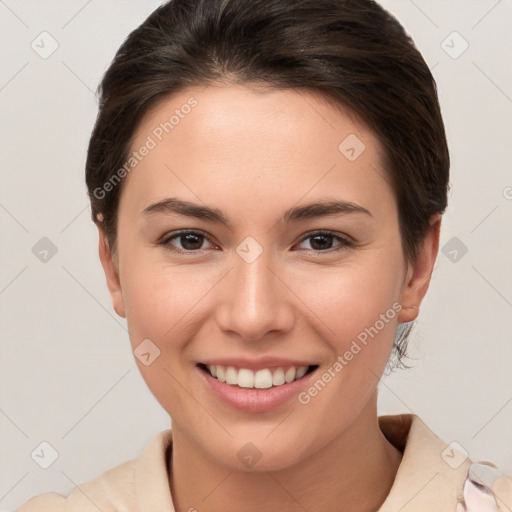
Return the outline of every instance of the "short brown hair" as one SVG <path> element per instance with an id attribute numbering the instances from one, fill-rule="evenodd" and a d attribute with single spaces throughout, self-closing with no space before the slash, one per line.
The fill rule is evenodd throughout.
<path id="1" fill-rule="evenodd" d="M 355 112 L 374 132 L 384 147 L 384 164 L 396 196 L 403 250 L 408 261 L 415 261 L 417 248 L 427 234 L 432 216 L 446 209 L 449 174 L 449 152 L 434 79 L 427 65 L 411 39 L 393 16 L 372 0 L 171 0 L 154 11 L 122 44 L 99 86 L 100 103 L 98 116 L 90 139 L 86 165 L 86 178 L 94 221 L 104 229 L 111 249 L 115 251 L 117 211 L 122 185 L 110 187 L 107 194 L 103 187 L 126 162 L 134 134 L 144 115 L 159 101 L 187 87 L 222 81 L 229 83 L 264 84 L 269 87 L 312 90 Z M 399 360 L 405 355 L 407 331 L 395 345 Z"/>

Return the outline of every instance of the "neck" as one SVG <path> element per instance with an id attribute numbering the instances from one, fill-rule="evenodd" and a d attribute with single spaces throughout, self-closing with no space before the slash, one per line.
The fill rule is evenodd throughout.
<path id="1" fill-rule="evenodd" d="M 221 510 L 228 512 L 242 510 L 249 512 L 265 510 L 269 512 L 280 512 L 284 510 L 291 512 L 338 512 L 342 511 L 367 512 L 378 510 L 390 491 L 402 456 L 401 452 L 388 442 L 379 428 L 376 408 L 377 392 L 372 397 L 351 425 L 322 449 L 300 463 L 282 470 L 267 472 L 235 471 L 219 464 L 207 455 L 177 426 L 173 425 L 173 437 L 170 484 L 176 512 L 188 512 L 196 509 L 202 512 L 211 512 Z"/>

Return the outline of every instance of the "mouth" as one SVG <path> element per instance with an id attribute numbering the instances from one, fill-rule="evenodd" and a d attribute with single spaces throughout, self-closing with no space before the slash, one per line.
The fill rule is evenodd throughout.
<path id="1" fill-rule="evenodd" d="M 199 369 L 221 383 L 227 384 L 237 388 L 263 390 L 267 390 L 271 388 L 279 388 L 300 380 L 306 377 L 318 368 L 318 365 L 300 366 L 287 366 L 272 368 L 263 368 L 256 370 L 231 366 L 198 363 Z"/>

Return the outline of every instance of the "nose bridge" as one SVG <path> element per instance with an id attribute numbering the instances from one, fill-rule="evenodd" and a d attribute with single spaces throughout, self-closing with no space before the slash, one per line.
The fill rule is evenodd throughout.
<path id="1" fill-rule="evenodd" d="M 258 251 L 259 255 L 254 253 L 255 247 L 250 245 L 240 244 L 234 257 L 234 267 L 228 278 L 222 304 L 219 307 L 218 321 L 220 326 L 223 330 L 236 332 L 246 340 L 257 340 L 263 338 L 267 332 L 288 330 L 293 322 L 291 308 L 283 285 L 275 275 L 272 255 L 270 251 Z"/>

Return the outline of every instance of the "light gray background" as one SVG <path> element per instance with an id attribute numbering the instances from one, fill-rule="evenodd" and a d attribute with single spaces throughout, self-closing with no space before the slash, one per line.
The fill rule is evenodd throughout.
<path id="1" fill-rule="evenodd" d="M 131 354 L 125 323 L 114 314 L 97 254 L 97 232 L 91 221 L 83 174 L 88 139 L 97 112 L 95 88 L 121 42 L 160 2 L 156 0 L 0 0 L 0 92 L 1 148 L 0 225 L 1 234 L 0 273 L 1 340 L 0 349 L 0 508 L 12 510 L 34 494 L 50 491 L 68 494 L 75 485 L 97 477 L 104 471 L 134 457 L 158 431 L 169 428 L 169 418 L 146 388 Z M 455 236 L 468 253 L 440 253 L 429 292 L 411 341 L 411 353 L 417 358 L 414 369 L 393 374 L 380 382 L 380 414 L 415 412 L 446 442 L 458 441 L 474 460 L 489 460 L 512 473 L 512 169 L 512 75 L 509 52 L 512 47 L 512 4 L 510 0 L 386 0 L 381 3 L 399 18 L 416 42 L 436 78 L 451 150 L 452 168 L 450 203 L 442 230 L 442 248 Z M 48 470 L 41 469 L 31 458 L 31 452 L 43 441 L 48 441 L 60 455 Z M 60 47 L 45 60 L 30 47 L 43 30 L 49 32 Z M 58 252 L 44 264 L 31 250 L 42 237 L 50 238 Z M 453 31 L 457 31 L 470 47 L 455 59 L 464 42 Z"/>

